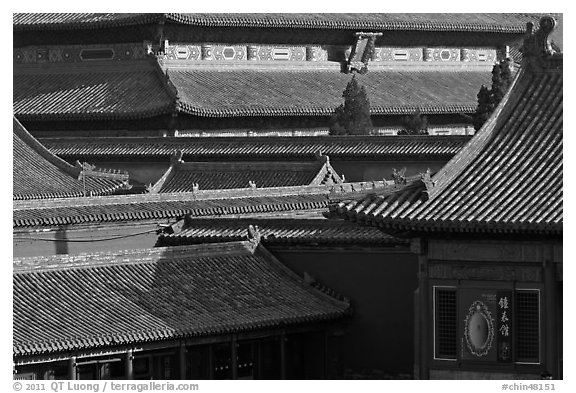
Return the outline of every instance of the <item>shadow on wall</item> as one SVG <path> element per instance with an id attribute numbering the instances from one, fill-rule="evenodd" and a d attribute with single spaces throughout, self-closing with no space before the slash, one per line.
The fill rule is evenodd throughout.
<path id="1" fill-rule="evenodd" d="M 68 242 L 67 231 L 66 227 L 59 227 L 55 234 L 55 240 L 54 244 L 55 248 L 55 254 L 67 254 L 69 253 L 68 246 Z"/>

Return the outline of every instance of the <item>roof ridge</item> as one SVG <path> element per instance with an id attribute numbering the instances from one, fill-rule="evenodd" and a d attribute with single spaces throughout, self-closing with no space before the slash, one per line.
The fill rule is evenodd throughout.
<path id="1" fill-rule="evenodd" d="M 26 201 L 15 201 L 13 204 L 13 211 L 33 209 L 49 209 L 61 207 L 80 207 L 100 205 L 102 206 L 141 203 L 169 202 L 180 201 L 225 200 L 264 197 L 284 197 L 306 195 L 326 195 L 330 192 L 328 186 L 316 186 L 304 185 L 300 186 L 276 187 L 248 189 L 208 190 L 200 190 L 197 192 L 182 192 L 149 194 L 111 195 L 94 197 L 72 198 L 66 198 L 36 201 L 32 202 Z"/>
<path id="2" fill-rule="evenodd" d="M 72 143 L 78 141 L 94 141 L 98 142 L 102 141 L 112 144 L 120 143 L 139 142 L 191 142 L 197 143 L 218 141 L 219 142 L 236 142 L 240 143 L 269 141 L 274 142 L 284 141 L 289 142 L 315 141 L 322 142 L 334 142 L 365 141 L 369 142 L 376 141 L 381 141 L 400 142 L 407 141 L 411 142 L 416 141 L 428 141 L 467 140 L 471 138 L 471 135 L 463 135 L 452 134 L 448 135 L 349 135 L 343 136 L 339 135 L 295 136 L 250 136 L 249 138 L 233 136 L 175 136 L 121 136 L 112 138 L 107 136 L 51 137 L 38 138 L 43 141 L 51 142 Z"/>
<path id="3" fill-rule="evenodd" d="M 259 254 L 264 256 L 268 260 L 274 262 L 274 267 L 285 274 L 303 288 L 309 288 L 317 291 L 317 293 L 336 303 L 343 303 L 349 307 L 350 305 L 350 299 L 341 295 L 337 292 L 328 288 L 328 287 L 322 285 L 314 286 L 312 282 L 307 282 L 305 277 L 301 277 L 287 266 L 281 262 L 266 248 L 263 245 L 259 244 L 255 248 L 254 255 Z M 350 308 L 348 308 L 348 312 L 352 312 Z"/>
<path id="4" fill-rule="evenodd" d="M 13 133 L 43 158 L 64 172 L 76 178 L 80 175 L 81 171 L 79 168 L 71 165 L 51 152 L 27 131 L 17 118 L 13 115 Z"/>
<path id="5" fill-rule="evenodd" d="M 552 48 L 550 36 L 556 25 L 556 21 L 552 16 L 542 17 L 539 23 L 540 27 L 535 33 L 533 29 L 534 25 L 531 21 L 527 23 L 526 34 L 522 48 L 523 53 L 523 64 L 504 96 L 489 118 L 471 140 L 445 165 L 431 179 L 433 184 L 428 191 L 430 200 L 436 195 L 464 170 L 467 163 L 471 162 L 482 152 L 482 147 L 489 143 L 494 133 L 500 129 L 501 123 L 507 119 L 507 115 L 513 112 L 515 104 L 521 99 L 523 91 L 531 85 L 527 78 L 535 72 L 540 72 L 550 69 L 557 70 L 553 63 L 545 60 L 556 57 L 562 57 Z"/>
<path id="6" fill-rule="evenodd" d="M 179 149 L 172 154 L 170 158 L 170 165 L 168 169 L 164 173 L 153 185 L 148 185 L 147 188 L 148 193 L 156 194 L 160 192 L 162 188 L 167 181 L 174 176 L 174 173 L 183 161 L 182 160 L 182 153 Z"/>
<path id="7" fill-rule="evenodd" d="M 115 179 L 124 181 L 128 181 L 129 177 L 129 172 L 124 170 L 118 169 L 113 169 L 96 167 L 86 162 L 76 161 L 75 167 L 79 168 L 80 172 L 79 177 L 83 175 L 87 177 L 98 178 L 102 178 Z"/>
<path id="8" fill-rule="evenodd" d="M 428 197 L 432 199 L 448 184 L 465 168 L 466 163 L 471 162 L 475 157 L 481 153 L 482 147 L 489 143 L 493 135 L 498 129 L 501 119 L 504 115 L 513 111 L 512 105 L 507 103 L 519 101 L 521 95 L 520 84 L 525 84 L 524 80 L 525 68 L 523 67 L 513 80 L 508 90 L 489 118 L 484 124 L 481 129 L 477 131 L 472 139 L 447 163 L 432 177 L 433 186 L 428 191 Z"/>
<path id="9" fill-rule="evenodd" d="M 207 243 L 201 244 L 150 248 L 142 249 L 130 249 L 115 251 L 104 251 L 73 254 L 60 254 L 48 256 L 20 257 L 13 258 L 13 270 L 14 274 L 63 269 L 84 268 L 91 268 L 99 266 L 126 264 L 158 263 L 169 257 L 184 256 L 195 258 L 217 251 L 224 251 L 225 253 L 245 251 L 253 253 L 253 248 L 247 240 L 219 243 Z M 122 260 L 114 259 L 123 256 Z M 132 261 L 128 259 L 138 257 Z"/>
<path id="10" fill-rule="evenodd" d="M 309 161 L 244 161 L 227 161 L 223 162 L 215 161 L 181 161 L 177 166 L 177 170 L 188 171 L 193 171 L 196 169 L 205 171 L 213 169 L 219 171 L 227 171 L 250 170 L 252 169 L 260 171 L 273 172 L 279 170 L 300 171 L 304 169 L 312 169 L 319 168 L 325 164 L 323 164 L 313 160 Z"/>

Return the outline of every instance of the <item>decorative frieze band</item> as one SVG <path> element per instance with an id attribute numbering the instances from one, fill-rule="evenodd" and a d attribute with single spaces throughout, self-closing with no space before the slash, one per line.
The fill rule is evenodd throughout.
<path id="1" fill-rule="evenodd" d="M 312 62 L 345 61 L 351 55 L 351 47 L 310 45 L 302 46 L 246 44 L 195 43 L 172 43 L 165 41 L 163 51 L 160 55 L 163 59 L 172 60 L 257 61 L 308 61 Z M 139 43 L 96 45 L 78 45 L 14 48 L 14 63 L 41 63 L 46 62 L 61 63 L 85 62 L 103 60 L 127 60 L 140 59 L 155 52 L 150 43 Z M 374 62 L 494 62 L 503 57 L 496 49 L 482 48 L 459 48 L 375 47 L 370 59 Z"/>
<path id="2" fill-rule="evenodd" d="M 148 46 L 143 43 L 126 44 L 88 45 L 75 45 L 59 46 L 14 48 L 14 63 L 18 64 L 39 63 L 64 63 L 85 62 L 103 60 L 129 60 L 145 58 L 148 54 Z"/>
<path id="3" fill-rule="evenodd" d="M 349 58 L 353 47 L 343 47 L 339 50 L 333 46 L 326 47 L 310 45 L 306 46 L 260 45 L 256 44 L 238 45 L 212 44 L 171 44 L 165 46 L 164 58 L 172 60 L 180 59 L 195 60 L 243 60 L 272 61 L 276 60 L 293 61 L 329 61 L 341 61 Z M 485 62 L 494 62 L 499 58 L 497 49 L 477 48 L 446 48 L 436 47 L 428 48 L 408 47 L 404 48 L 396 47 L 376 47 L 369 61 L 380 62 L 402 61 L 417 62 L 456 62 L 460 61 Z M 336 52 L 344 54 L 344 59 L 339 59 Z"/>
<path id="4" fill-rule="evenodd" d="M 475 48 L 446 48 L 432 47 L 426 48 L 408 47 L 404 48 L 394 47 L 376 47 L 373 54 L 371 61 L 378 62 L 391 62 L 395 61 L 404 62 L 456 62 L 460 61 L 487 62 L 493 63 L 497 61 L 498 53 L 497 49 Z M 345 52 L 348 57 L 352 48 L 348 48 Z"/>
<path id="5" fill-rule="evenodd" d="M 192 60 L 243 61 L 241 60 L 256 61 L 328 61 L 328 51 L 319 46 L 299 46 L 265 45 L 252 44 L 244 45 L 233 45 L 204 43 L 202 44 L 166 44 L 164 50 L 164 58 L 170 60 Z"/>

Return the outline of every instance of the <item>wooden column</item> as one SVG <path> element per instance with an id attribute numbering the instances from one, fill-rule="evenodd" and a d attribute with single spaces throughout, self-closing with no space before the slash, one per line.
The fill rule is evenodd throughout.
<path id="1" fill-rule="evenodd" d="M 208 347 L 208 364 L 209 368 L 208 377 L 210 380 L 214 380 L 214 355 L 213 344 L 209 344 Z"/>
<path id="2" fill-rule="evenodd" d="M 235 334 L 232 338 L 231 345 L 231 361 L 232 375 L 232 379 L 234 380 L 238 379 L 238 369 L 237 338 Z"/>
<path id="3" fill-rule="evenodd" d="M 187 354 L 186 346 L 184 342 L 182 342 L 181 344 L 180 342 L 179 353 L 179 377 L 182 381 L 187 379 L 186 371 L 187 367 L 187 361 L 186 352 Z"/>
<path id="4" fill-rule="evenodd" d="M 420 375 L 420 360 L 421 356 L 420 351 L 420 338 L 421 340 L 420 331 L 420 289 L 416 288 L 414 292 L 413 300 L 414 306 L 414 312 L 413 316 L 414 320 L 414 334 L 413 338 L 414 342 L 414 369 L 413 373 L 415 379 L 419 379 Z"/>
<path id="5" fill-rule="evenodd" d="M 559 379 L 559 355 L 558 348 L 559 344 L 558 339 L 557 324 L 559 323 L 558 318 L 558 307 L 556 277 L 556 267 L 551 254 L 544 260 L 544 292 L 545 316 L 545 338 L 544 342 L 545 348 L 545 371 L 551 375 L 553 379 Z"/>
<path id="6" fill-rule="evenodd" d="M 419 357 L 418 361 L 419 367 L 419 379 L 429 379 L 429 364 L 431 340 L 433 340 L 430 334 L 431 328 L 429 294 L 428 269 L 427 242 L 420 238 L 412 239 L 411 246 L 411 252 L 418 254 L 418 274 L 419 284 L 418 291 L 419 309 L 418 328 L 420 333 L 417 345 L 419 346 Z"/>
<path id="7" fill-rule="evenodd" d="M 327 331 L 324 331 L 323 336 L 323 379 L 328 379 L 329 357 L 329 336 Z"/>
<path id="8" fill-rule="evenodd" d="M 76 358 L 77 357 L 73 356 L 68 360 L 68 379 L 72 380 L 76 380 L 77 378 L 77 371 Z"/>
<path id="9" fill-rule="evenodd" d="M 286 336 L 283 332 L 280 336 L 280 379 L 285 380 L 286 378 L 287 372 L 286 368 L 287 364 L 286 353 Z"/>
<path id="10" fill-rule="evenodd" d="M 133 358 L 134 358 L 132 349 L 128 349 L 125 354 L 125 379 L 130 380 L 134 379 L 133 370 Z"/>
<path id="11" fill-rule="evenodd" d="M 256 347 L 256 366 L 257 374 L 256 372 L 257 379 L 263 379 L 263 369 L 262 365 L 261 346 L 261 342 L 259 341 L 255 343 Z"/>

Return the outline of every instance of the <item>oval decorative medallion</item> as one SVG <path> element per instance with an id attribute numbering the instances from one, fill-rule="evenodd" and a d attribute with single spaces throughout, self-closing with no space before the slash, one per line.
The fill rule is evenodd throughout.
<path id="1" fill-rule="evenodd" d="M 487 355 L 492 345 L 494 337 L 494 325 L 491 313 L 483 302 L 479 301 L 474 301 L 470 307 L 465 320 L 464 329 L 464 334 L 468 348 L 473 355 L 480 357 Z"/>

